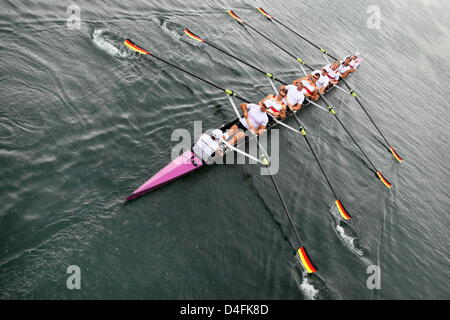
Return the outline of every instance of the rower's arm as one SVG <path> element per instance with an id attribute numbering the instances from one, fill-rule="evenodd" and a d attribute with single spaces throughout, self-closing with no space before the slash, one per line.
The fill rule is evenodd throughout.
<path id="1" fill-rule="evenodd" d="M 266 128 L 267 127 L 262 125 L 256 130 L 256 134 L 259 135 L 261 135 L 265 132 Z"/>
<path id="2" fill-rule="evenodd" d="M 296 86 L 298 85 L 298 83 L 304 80 L 307 80 L 307 78 L 303 77 L 305 78 L 301 78 L 293 81 L 293 85 Z"/>
<path id="3" fill-rule="evenodd" d="M 269 95 L 267 96 L 260 101 L 259 104 L 261 106 L 263 106 L 264 102 L 271 98 L 273 96 Z"/>
<path id="4" fill-rule="evenodd" d="M 302 105 L 303 104 L 299 103 L 294 106 L 291 106 L 290 104 L 290 108 L 295 111 L 297 111 L 301 109 Z"/>
<path id="5" fill-rule="evenodd" d="M 242 103 L 242 104 L 240 105 L 242 112 L 243 110 L 244 118 L 247 118 L 248 112 L 247 105 L 246 103 Z"/>

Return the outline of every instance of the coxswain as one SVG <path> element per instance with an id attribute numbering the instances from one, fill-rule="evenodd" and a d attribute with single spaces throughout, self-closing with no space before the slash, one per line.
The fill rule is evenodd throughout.
<path id="1" fill-rule="evenodd" d="M 209 134 L 204 133 L 199 139 L 192 149 L 195 154 L 200 158 L 202 158 L 205 162 L 209 159 L 216 156 L 223 156 L 223 153 L 220 147 L 221 141 L 224 135 L 220 129 L 215 129 Z"/>

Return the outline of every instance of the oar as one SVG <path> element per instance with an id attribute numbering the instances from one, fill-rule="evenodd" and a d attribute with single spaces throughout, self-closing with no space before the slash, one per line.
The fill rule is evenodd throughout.
<path id="1" fill-rule="evenodd" d="M 298 247 L 294 247 L 290 241 L 289 242 L 294 251 L 298 252 L 302 265 L 307 273 L 314 273 L 318 270 L 311 261 L 296 229 L 294 225 L 287 207 L 279 188 L 273 176 L 270 171 L 270 160 L 267 154 L 260 144 L 258 139 L 258 146 L 264 153 L 264 157 L 262 161 L 268 172 L 277 194 L 280 201 L 284 209 L 284 211 L 289 221 L 298 242 Z M 146 50 L 137 46 L 131 40 L 127 39 L 124 42 L 125 46 L 141 54 L 150 56 L 173 67 L 178 70 L 187 74 L 212 86 L 227 94 L 234 109 L 239 119 L 241 117 L 232 99 L 233 96 L 247 103 L 250 103 L 250 101 L 238 95 L 233 90 L 225 89 L 212 82 L 194 74 L 169 62 Z"/>
<path id="2" fill-rule="evenodd" d="M 367 110 L 358 98 L 358 96 L 355 91 L 351 88 L 345 78 L 341 78 L 341 79 L 349 90 L 350 90 L 350 94 L 354 97 L 358 104 L 365 113 L 376 129 L 380 135 L 384 140 L 386 144 L 385 146 L 389 149 L 388 150 L 394 157 L 400 163 L 404 161 L 405 160 L 401 157 L 399 155 L 389 142 L 377 125 Z"/>
<path id="3" fill-rule="evenodd" d="M 342 203 L 339 199 L 326 173 L 309 141 L 307 136 L 307 132 L 295 113 L 294 110 L 291 110 L 293 114 L 299 128 L 299 131 L 304 138 L 320 169 L 323 175 L 335 198 L 335 202 L 338 209 L 342 217 L 346 220 L 350 220 L 352 218 L 345 209 Z M 185 34 L 197 41 L 204 43 L 212 47 L 230 57 L 242 63 L 266 76 L 270 79 L 274 79 L 282 84 L 287 85 L 287 83 L 275 76 L 271 73 L 268 73 L 250 63 L 247 62 L 239 58 L 225 50 L 206 40 L 193 33 L 193 32 L 186 28 L 184 30 Z M 284 125 L 284 122 L 279 121 L 274 118 L 277 123 Z"/>
<path id="4" fill-rule="evenodd" d="M 295 227 L 288 209 L 277 184 L 274 178 L 269 169 L 270 159 L 267 153 L 264 149 L 259 142 L 259 137 L 257 134 L 250 130 L 251 134 L 255 137 L 258 143 L 258 147 L 263 153 L 263 159 L 266 159 L 265 166 L 269 173 L 269 175 L 282 205 L 285 213 L 288 219 L 293 230 L 299 245 L 299 249 L 297 251 L 299 255 L 300 260 L 305 270 L 309 273 L 313 273 L 317 271 L 309 258 L 305 248 L 302 244 L 300 237 Z M 239 120 L 243 119 L 238 110 L 234 102 L 231 94 L 229 94 L 228 97 L 231 104 Z M 295 249 L 291 243 L 291 247 L 295 250 Z"/>
<path id="5" fill-rule="evenodd" d="M 365 113 L 385 142 L 389 152 L 392 154 L 397 161 L 402 162 L 405 160 L 398 155 L 398 154 L 392 146 L 388 141 L 371 116 L 367 110 L 358 98 L 358 96 L 354 90 L 350 87 L 347 81 L 343 78 L 341 78 L 346 86 L 350 91 L 351 96 L 353 96 L 359 105 Z M 262 8 L 258 8 L 258 11 L 270 20 L 275 22 L 279 24 L 311 45 L 317 49 L 324 54 L 328 55 L 331 58 L 335 60 L 340 60 L 328 53 L 328 51 L 320 47 L 311 41 L 289 27 L 274 17 L 270 15 Z"/>
<path id="6" fill-rule="evenodd" d="M 320 94 L 320 98 L 325 102 L 331 114 L 337 119 L 339 123 L 344 129 L 354 143 L 362 153 L 374 170 L 372 170 L 376 176 L 387 188 L 391 188 L 392 184 L 387 180 L 375 166 L 350 132 L 344 125 L 337 115 L 335 110 L 328 101 L 324 99 L 323 95 Z M 312 71 L 315 70 L 304 61 L 304 60 L 300 58 L 295 58 L 297 57 L 279 44 L 275 42 L 261 32 L 255 28 L 251 26 L 246 22 L 235 14 L 231 9 L 227 12 L 236 20 L 240 23 L 250 28 L 277 47 L 300 63 L 301 66 L 304 65 Z M 302 66 L 302 70 L 306 75 L 306 72 Z"/>

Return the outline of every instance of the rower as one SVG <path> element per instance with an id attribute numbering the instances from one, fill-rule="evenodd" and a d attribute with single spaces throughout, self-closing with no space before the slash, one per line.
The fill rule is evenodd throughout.
<path id="1" fill-rule="evenodd" d="M 350 66 L 355 70 L 359 67 L 362 61 L 363 60 L 359 57 L 361 56 L 359 52 L 355 52 L 351 57 L 351 58 Z"/>
<path id="2" fill-rule="evenodd" d="M 355 71 L 350 64 L 352 60 L 353 59 L 349 56 L 348 56 L 346 57 L 345 57 L 338 70 L 339 70 L 340 75 L 343 79 L 344 78 L 348 77 L 349 74 L 355 72 Z"/>
<path id="3" fill-rule="evenodd" d="M 220 147 L 221 142 L 220 139 L 224 136 L 222 131 L 219 129 L 215 129 L 217 130 L 213 130 L 211 134 L 204 133 L 199 139 L 192 149 L 195 154 L 206 162 L 211 158 L 217 156 L 223 156 L 223 153 Z"/>
<path id="4" fill-rule="evenodd" d="M 286 98 L 287 94 L 287 90 L 283 88 L 280 88 L 278 95 L 269 95 L 265 98 L 260 101 L 259 104 L 261 106 L 264 104 L 267 108 L 267 113 L 268 113 L 274 117 L 275 119 L 280 118 L 284 120 L 286 117 L 286 107 L 287 103 Z"/>
<path id="5" fill-rule="evenodd" d="M 325 92 L 330 82 L 326 68 L 321 70 L 317 70 L 312 73 L 315 75 L 319 75 L 319 78 L 316 83 L 317 89 L 318 87 L 319 94 L 325 94 Z"/>
<path id="6" fill-rule="evenodd" d="M 225 134 L 224 139 L 227 140 L 231 137 L 233 138 L 227 142 L 232 145 L 234 145 L 241 139 L 245 136 L 245 131 L 249 130 L 253 132 L 254 134 L 259 135 L 263 134 L 266 129 L 269 120 L 267 114 L 267 108 L 265 104 L 260 105 L 243 103 L 240 106 L 243 112 L 243 117 L 236 124 L 231 127 L 229 131 Z"/>
<path id="7" fill-rule="evenodd" d="M 287 90 L 287 94 L 286 99 L 288 106 L 291 110 L 297 111 L 300 110 L 305 99 L 305 95 L 303 93 L 304 86 L 302 82 L 298 80 L 297 85 L 288 85 L 281 88 L 283 88 Z"/>
<path id="8" fill-rule="evenodd" d="M 320 76 L 321 75 L 307 75 L 306 77 L 298 79 L 293 81 L 293 85 L 297 85 L 301 81 L 304 87 L 302 91 L 305 97 L 309 98 L 313 100 L 318 100 L 319 96 L 318 89 L 316 85 L 317 80 L 319 80 Z"/>
<path id="9" fill-rule="evenodd" d="M 337 85 L 340 79 L 340 74 L 338 70 L 340 66 L 340 62 L 337 61 L 332 64 L 327 65 L 324 69 L 327 71 L 327 75 L 330 81 L 329 81 L 331 85 Z"/>

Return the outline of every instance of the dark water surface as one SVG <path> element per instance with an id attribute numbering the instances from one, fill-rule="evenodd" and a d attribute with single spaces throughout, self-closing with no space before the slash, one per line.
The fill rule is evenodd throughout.
<path id="1" fill-rule="evenodd" d="M 449 109 L 450 5 L 447 0 L 377 1 L 382 17 L 381 30 L 367 28 L 367 9 L 373 1 L 76 1 L 81 9 L 82 29 L 73 31 L 66 26 L 67 8 L 73 1 L 32 1 L 6 0 L 0 4 L 0 168 L 0 299 L 79 299 L 83 298 L 156 299 L 412 299 L 449 298 L 449 176 Z M 292 132 L 281 129 L 281 168 L 276 177 L 297 226 L 320 272 L 306 281 L 287 241 L 294 238 L 268 178 L 260 176 L 258 166 L 211 166 L 127 205 L 122 199 L 170 160 L 172 146 L 171 132 L 178 127 L 193 131 L 193 121 L 202 120 L 204 128 L 215 127 L 235 117 L 223 94 L 158 62 L 136 57 L 120 49 L 122 40 L 128 37 L 156 54 L 255 100 L 272 91 L 265 77 L 182 35 L 185 26 L 244 58 L 288 80 L 300 75 L 298 65 L 277 49 L 233 21 L 224 11 L 230 8 L 318 68 L 325 62 L 316 50 L 278 26 L 265 20 L 254 8 L 260 6 L 340 56 L 357 49 L 367 58 L 360 71 L 350 80 L 375 119 L 406 160 L 402 165 L 391 158 L 365 115 L 351 98 L 337 91 L 329 95 L 341 117 L 382 172 L 395 184 L 390 192 L 372 176 L 366 162 L 336 121 L 314 108 L 306 108 L 300 115 L 311 131 L 310 138 L 349 212 L 355 217 L 347 230 L 338 229 L 328 213 L 333 199 L 306 145 Z M 67 290 L 67 266 L 78 265 L 82 273 L 82 290 Z M 371 291 L 366 286 L 368 265 L 381 266 L 381 290 Z"/>

